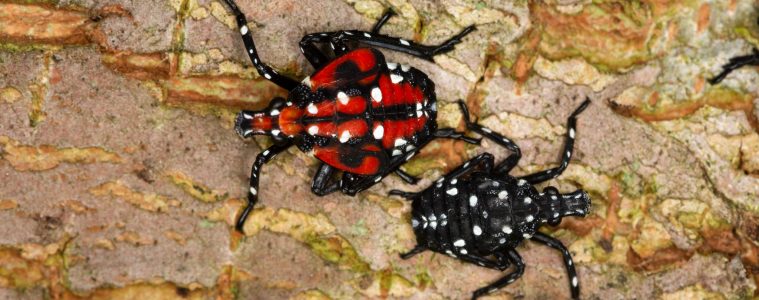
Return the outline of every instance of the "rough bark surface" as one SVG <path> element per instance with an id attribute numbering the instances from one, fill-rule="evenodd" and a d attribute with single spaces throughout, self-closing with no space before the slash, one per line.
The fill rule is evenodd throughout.
<path id="1" fill-rule="evenodd" d="M 413 187 L 392 176 L 356 197 L 335 194 L 319 198 L 309 192 L 316 160 L 294 148 L 263 168 L 259 208 L 246 223 L 246 235 L 235 233 L 232 224 L 243 203 L 249 169 L 257 153 L 271 142 L 265 138 L 241 140 L 231 128 L 237 110 L 263 108 L 271 98 L 287 93 L 259 77 L 248 61 L 231 16 L 220 2 L 205 0 L 66 0 L 0 1 L 0 298 L 34 299 L 193 298 L 241 299 L 468 298 L 473 290 L 497 279 L 502 274 L 427 252 L 405 261 L 397 257 L 416 243 L 408 220 L 409 204 L 386 195 L 391 187 L 417 191 L 466 159 L 486 150 L 502 157 L 508 153 L 487 142 L 480 148 L 447 141 L 434 141 L 404 169 L 424 179 Z M 386 51 L 389 60 L 416 66 L 437 83 L 441 126 L 463 126 L 454 102 L 464 98 L 482 123 L 516 140 L 525 154 L 515 175 L 543 169 L 557 163 L 567 115 L 587 96 L 594 102 L 580 118 L 574 158 L 565 174 L 551 183 L 561 190 L 586 189 L 593 197 L 593 212 L 588 218 L 568 220 L 546 232 L 562 240 L 574 254 L 585 299 L 743 299 L 755 297 L 759 268 L 759 79 L 756 68 L 741 69 L 716 86 L 705 82 L 731 57 L 748 53 L 759 44 L 756 0 L 708 1 L 595 1 L 573 0 L 534 1 L 396 0 L 237 0 L 248 17 L 261 57 L 289 77 L 302 78 L 313 72 L 296 45 L 305 33 L 346 29 L 368 29 L 388 6 L 400 13 L 383 29 L 388 33 L 422 43 L 437 43 L 471 23 L 479 26 L 457 49 L 432 63 Z M 522 279 L 492 295 L 490 299 L 562 299 L 570 295 L 559 253 L 529 242 L 518 249 L 528 265 Z"/>

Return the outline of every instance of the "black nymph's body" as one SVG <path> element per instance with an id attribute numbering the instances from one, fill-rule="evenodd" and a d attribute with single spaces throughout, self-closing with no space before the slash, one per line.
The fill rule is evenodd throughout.
<path id="1" fill-rule="evenodd" d="M 435 182 L 428 188 L 418 193 L 412 193 L 394 190 L 390 194 L 402 196 L 413 201 L 411 221 L 418 245 L 410 252 L 400 255 L 405 259 L 426 250 L 446 254 L 464 261 L 493 269 L 504 270 L 514 264 L 515 270 L 497 281 L 474 292 L 473 298 L 489 293 L 514 281 L 523 274 L 524 264 L 515 249 L 526 238 L 561 251 L 566 266 L 573 298 L 579 298 L 579 281 L 569 252 L 561 242 L 537 230 L 543 224 L 558 225 L 565 216 L 585 216 L 589 211 L 591 203 L 588 194 L 581 190 L 561 195 L 556 188 L 548 186 L 541 193 L 533 186 L 556 177 L 562 173 L 568 165 L 572 155 L 575 133 L 576 118 L 590 103 L 586 99 L 569 118 L 565 147 L 560 165 L 555 168 L 520 177 L 514 177 L 508 174 L 521 157 L 521 150 L 512 140 L 470 121 L 465 106 L 461 103 L 468 128 L 515 152 L 495 166 L 493 156 L 488 153 L 478 155 Z"/>

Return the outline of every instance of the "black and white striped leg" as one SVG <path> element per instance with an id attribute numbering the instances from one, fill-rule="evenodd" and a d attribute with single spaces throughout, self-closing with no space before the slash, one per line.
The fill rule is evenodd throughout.
<path id="1" fill-rule="evenodd" d="M 561 156 L 561 164 L 557 167 L 553 168 L 525 176 L 520 178 L 532 184 L 540 183 L 554 178 L 560 175 L 565 170 L 569 163 L 572 156 L 576 130 L 576 124 L 577 116 L 585 110 L 590 103 L 590 99 L 586 99 L 570 116 L 567 122 L 567 134 L 566 134 L 564 150 Z"/>
<path id="2" fill-rule="evenodd" d="M 419 245 L 417 245 L 411 250 L 407 252 L 399 254 L 400 258 L 406 260 L 404 259 L 408 259 L 422 252 L 427 250 L 427 248 Z"/>
<path id="3" fill-rule="evenodd" d="M 448 138 L 462 140 L 468 143 L 478 145 L 480 144 L 480 139 L 472 138 L 465 136 L 463 132 L 458 132 L 451 128 L 443 128 L 439 129 L 433 133 L 434 136 L 440 138 Z"/>
<path id="4" fill-rule="evenodd" d="M 494 156 L 489 153 L 481 153 L 450 172 L 446 175 L 435 182 L 440 183 L 444 181 L 448 181 L 456 179 L 473 171 L 479 167 L 482 166 L 481 170 L 486 173 L 491 173 L 493 168 L 494 162 Z"/>
<path id="5" fill-rule="evenodd" d="M 381 29 L 386 23 L 389 19 L 391 17 L 396 15 L 396 14 L 392 9 L 388 9 L 384 13 L 373 27 L 372 31 L 370 31 L 374 34 L 378 34 Z"/>
<path id="6" fill-rule="evenodd" d="M 419 179 L 411 175 L 400 169 L 396 169 L 394 173 L 407 183 L 412 185 L 417 183 L 419 180 Z"/>
<path id="7" fill-rule="evenodd" d="M 481 257 L 469 254 L 463 255 L 465 254 L 457 254 L 457 258 L 469 263 L 475 264 L 479 266 L 501 271 L 507 269 L 510 265 L 507 260 L 501 260 L 495 261 Z"/>
<path id="8" fill-rule="evenodd" d="M 260 75 L 288 91 L 294 89 L 299 83 L 292 79 L 279 74 L 270 67 L 262 62 L 259 57 L 245 16 L 237 6 L 233 0 L 225 0 L 235 16 L 239 30 L 246 48 L 246 52 Z"/>
<path id="9" fill-rule="evenodd" d="M 716 76 L 708 80 L 710 84 L 714 85 L 720 82 L 728 75 L 733 71 L 748 65 L 759 66 L 759 49 L 755 48 L 754 47 L 752 55 L 739 56 L 731 58 L 727 64 L 723 65 L 723 71 Z"/>
<path id="10" fill-rule="evenodd" d="M 236 225 L 236 229 L 242 233 L 245 221 L 257 202 L 257 198 L 258 192 L 260 171 L 263 165 L 270 161 L 272 159 L 278 154 L 284 151 L 292 145 L 291 143 L 286 143 L 284 144 L 276 144 L 272 146 L 260 153 L 258 155 L 252 167 L 249 183 L 249 189 L 247 197 L 248 203 L 238 219 Z"/>
<path id="11" fill-rule="evenodd" d="M 332 193 L 340 189 L 340 183 L 333 180 L 333 176 L 335 169 L 331 166 L 324 163 L 321 163 L 319 168 L 314 176 L 311 189 L 313 193 L 319 196 L 324 196 Z"/>
<path id="12" fill-rule="evenodd" d="M 475 291 L 472 297 L 473 300 L 485 295 L 493 292 L 513 282 L 518 279 L 523 275 L 525 266 L 523 261 L 520 255 L 513 249 L 508 249 L 506 253 L 508 261 L 514 265 L 515 269 L 510 273 L 495 282 L 488 285 Z"/>
<path id="13" fill-rule="evenodd" d="M 571 293 L 573 299 L 579 299 L 580 291 L 579 283 L 573 261 L 570 253 L 566 247 L 558 240 L 554 238 L 544 234 L 540 232 L 536 232 L 531 238 L 531 240 L 541 243 L 547 246 L 555 249 L 561 252 L 565 265 L 567 271 L 568 277 Z"/>
<path id="14" fill-rule="evenodd" d="M 484 127 L 476 123 L 476 121 L 471 121 L 468 109 L 464 101 L 460 100 L 458 102 L 461 111 L 464 117 L 464 120 L 468 129 L 473 131 L 512 151 L 513 153 L 495 167 L 494 173 L 505 175 L 509 173 L 517 164 L 521 158 L 521 151 L 518 145 L 510 139 L 486 127 Z"/>

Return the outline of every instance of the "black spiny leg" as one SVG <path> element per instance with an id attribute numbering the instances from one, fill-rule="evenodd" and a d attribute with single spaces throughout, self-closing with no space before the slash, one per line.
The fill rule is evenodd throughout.
<path id="1" fill-rule="evenodd" d="M 236 226 L 237 231 L 243 232 L 243 228 L 246 220 L 249 214 L 255 206 L 257 199 L 259 184 L 259 178 L 261 167 L 275 157 L 279 153 L 289 148 L 292 144 L 290 143 L 284 143 L 286 144 L 274 145 L 260 153 L 258 155 L 252 167 L 249 184 L 249 189 L 247 197 L 248 203 L 238 219 Z"/>
<path id="2" fill-rule="evenodd" d="M 250 31 L 247 25 L 248 23 L 245 16 L 237 6 L 233 0 L 225 0 L 225 1 L 232 11 L 235 16 L 247 53 L 258 73 L 262 76 L 288 91 L 294 89 L 298 84 L 298 82 L 292 79 L 279 74 L 270 67 L 262 62 L 259 57 Z"/>
<path id="3" fill-rule="evenodd" d="M 403 39 L 386 36 L 374 31 L 370 32 L 354 30 L 322 33 L 315 33 L 304 36 L 300 44 L 306 43 L 341 42 L 352 41 L 405 53 L 431 61 L 435 55 L 442 54 L 453 50 L 455 45 L 461 42 L 462 38 L 474 30 L 475 26 L 469 26 L 456 35 L 439 45 L 433 46 L 422 45 L 414 42 Z M 379 25 L 385 24 L 377 22 Z"/>
<path id="4" fill-rule="evenodd" d="M 319 168 L 314 176 L 312 183 L 312 192 L 319 196 L 324 196 L 331 193 L 336 192 L 339 188 L 339 182 L 335 182 L 328 184 L 332 181 L 332 177 L 334 173 L 334 168 L 324 163 L 321 163 Z"/>
<path id="5" fill-rule="evenodd" d="M 418 245 L 408 252 L 404 253 L 402 253 L 399 255 L 401 259 L 408 259 L 428 249 L 422 246 Z"/>
<path id="6" fill-rule="evenodd" d="M 385 12 L 380 18 L 374 26 L 371 32 L 371 33 L 376 34 L 378 34 L 381 29 L 386 23 L 389 19 L 391 17 L 396 15 L 394 11 L 391 9 L 389 9 L 385 11 Z"/>
<path id="7" fill-rule="evenodd" d="M 755 48 L 754 47 L 752 55 L 739 56 L 731 58 L 727 64 L 723 65 L 723 71 L 713 78 L 709 79 L 709 83 L 714 85 L 720 82 L 729 74 L 735 70 L 748 65 L 759 66 L 759 49 Z"/>
<path id="8" fill-rule="evenodd" d="M 570 252 L 567 249 L 560 241 L 552 237 L 546 235 L 540 232 L 536 232 L 532 237 L 531 240 L 538 242 L 562 252 L 563 258 L 567 272 L 571 291 L 572 299 L 579 299 L 580 291 L 577 275 Z"/>
<path id="9" fill-rule="evenodd" d="M 433 133 L 434 136 L 440 138 L 448 138 L 462 140 L 468 143 L 472 144 L 479 145 L 480 139 L 471 138 L 466 136 L 462 132 L 458 132 L 451 128 L 443 128 L 439 129 Z"/>
<path id="10" fill-rule="evenodd" d="M 515 267 L 514 271 L 508 274 L 502 278 L 497 281 L 477 290 L 473 293 L 472 300 L 476 299 L 482 296 L 493 292 L 513 282 L 519 278 L 523 275 L 525 266 L 520 255 L 513 249 L 508 249 L 506 254 L 508 259 Z"/>
<path id="11" fill-rule="evenodd" d="M 512 151 L 513 153 L 495 167 L 494 173 L 505 175 L 509 173 L 517 164 L 521 158 L 521 151 L 518 145 L 508 138 L 476 123 L 476 121 L 471 122 L 467 106 L 462 100 L 459 100 L 459 106 L 464 118 L 464 120 L 468 129 L 473 131 Z"/>
<path id="12" fill-rule="evenodd" d="M 396 175 L 397 175 L 408 184 L 416 184 L 419 180 L 419 179 L 411 175 L 400 169 L 397 169 L 394 171 Z"/>
<path id="13" fill-rule="evenodd" d="M 567 123 L 567 129 L 568 129 L 565 141 L 564 151 L 561 156 L 562 160 L 559 166 L 554 168 L 528 175 L 520 178 L 525 180 L 531 184 L 537 184 L 554 178 L 560 175 L 565 170 L 569 163 L 573 152 L 573 148 L 576 130 L 576 124 L 577 116 L 586 109 L 591 100 L 587 99 L 569 116 Z"/>

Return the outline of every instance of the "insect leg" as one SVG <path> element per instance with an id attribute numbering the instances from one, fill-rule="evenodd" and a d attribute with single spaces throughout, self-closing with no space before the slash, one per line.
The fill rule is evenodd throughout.
<path id="1" fill-rule="evenodd" d="M 538 242 L 552 248 L 556 249 L 562 253 L 569 280 L 572 297 L 574 299 L 579 299 L 580 290 L 576 272 L 570 252 L 567 249 L 560 241 L 554 238 L 544 234 L 540 232 L 536 232 L 532 237 L 531 240 Z"/>
<path id="2" fill-rule="evenodd" d="M 245 16 L 237 6 L 233 0 L 225 0 L 225 1 L 232 11 L 235 16 L 239 30 L 245 45 L 246 51 L 254 66 L 260 75 L 288 91 L 294 89 L 299 83 L 292 79 L 279 74 L 270 67 L 262 62 L 259 57 L 250 31 L 247 25 L 248 23 Z"/>
<path id="3" fill-rule="evenodd" d="M 327 186 L 331 180 L 335 169 L 329 165 L 322 163 L 314 176 L 311 189 L 313 193 L 319 196 L 324 196 L 331 193 L 336 192 L 339 188 L 339 182 L 333 182 Z"/>
<path id="4" fill-rule="evenodd" d="M 488 259 L 473 255 L 469 254 L 465 255 L 461 254 L 457 254 L 457 258 L 458 258 L 464 261 L 484 267 L 497 270 L 502 271 L 508 268 L 509 264 L 507 260 L 503 261 L 493 261 Z"/>
<path id="5" fill-rule="evenodd" d="M 403 253 L 402 253 L 399 255 L 401 259 L 408 259 L 426 250 L 427 250 L 427 248 L 419 245 L 417 245 L 411 250 L 407 252 Z"/>
<path id="6" fill-rule="evenodd" d="M 389 19 L 391 17 L 396 15 L 396 13 L 391 9 L 389 9 L 385 11 L 385 12 L 377 22 L 374 26 L 371 32 L 374 34 L 378 34 L 381 29 Z"/>
<path id="7" fill-rule="evenodd" d="M 476 299 L 482 296 L 493 292 L 513 282 L 519 278 L 523 275 L 525 266 L 520 255 L 513 249 L 508 249 L 506 254 L 509 261 L 515 266 L 515 270 L 497 281 L 477 290 L 473 294 L 472 299 Z"/>
<path id="8" fill-rule="evenodd" d="M 427 60 L 432 61 L 434 56 L 448 52 L 453 50 L 455 45 L 461 42 L 462 38 L 471 32 L 475 30 L 475 26 L 468 26 L 459 33 L 439 45 L 432 46 L 419 44 L 414 42 L 399 38 L 392 37 L 373 32 L 369 32 L 356 30 L 342 31 L 334 33 L 333 40 L 349 41 L 353 41 L 373 46 L 401 52 Z"/>
<path id="9" fill-rule="evenodd" d="M 257 201 L 258 190 L 259 186 L 259 178 L 261 167 L 275 157 L 279 153 L 288 148 L 293 144 L 289 143 L 283 144 L 276 144 L 259 153 L 252 167 L 249 184 L 249 189 L 247 197 L 248 203 L 238 219 L 236 225 L 236 229 L 241 232 L 243 232 L 243 227 L 248 216 L 254 207 Z"/>
<path id="10" fill-rule="evenodd" d="M 318 69 L 325 65 L 329 62 L 327 55 L 316 47 L 316 43 L 329 43 L 331 48 L 336 56 L 339 56 L 345 53 L 349 50 L 342 40 L 335 39 L 337 32 L 323 32 L 319 33 L 306 34 L 299 43 L 301 51 L 310 63 L 317 69 Z"/>
<path id="11" fill-rule="evenodd" d="M 470 120 L 469 111 L 464 101 L 460 100 L 458 102 L 461 111 L 464 117 L 464 120 L 468 129 L 473 131 L 514 152 L 497 165 L 494 171 L 495 173 L 504 175 L 509 173 L 511 169 L 515 166 L 521 158 L 521 151 L 518 145 L 510 139 L 500 134 L 478 124 Z"/>
<path id="12" fill-rule="evenodd" d="M 525 180 L 531 184 L 535 184 L 549 180 L 558 176 L 565 170 L 569 163 L 572 155 L 576 129 L 576 124 L 577 116 L 590 104 L 590 100 L 586 98 L 586 100 L 569 116 L 567 126 L 568 130 L 566 136 L 564 150 L 562 154 L 562 161 L 558 167 L 553 168 L 525 176 L 520 178 Z"/>
<path id="13" fill-rule="evenodd" d="M 395 189 L 388 191 L 389 196 L 390 195 L 393 195 L 402 197 L 407 199 L 408 200 L 412 200 L 418 195 L 417 193 L 407 192 Z"/>
<path id="14" fill-rule="evenodd" d="M 494 162 L 494 158 L 492 154 L 488 153 L 482 153 L 466 162 L 452 171 L 447 174 L 442 178 L 437 180 L 441 183 L 441 179 L 447 181 L 454 179 L 467 174 L 474 170 L 482 164 L 484 172 L 488 173 L 492 172 Z"/>
<path id="15" fill-rule="evenodd" d="M 419 179 L 411 175 L 400 169 L 397 169 L 394 171 L 396 175 L 397 175 L 403 180 L 407 183 L 412 184 L 412 185 L 417 183 L 419 180 Z"/>
<path id="16" fill-rule="evenodd" d="M 451 128 L 443 128 L 439 129 L 433 133 L 434 136 L 440 138 L 449 138 L 462 140 L 468 143 L 473 144 L 479 145 L 480 139 L 471 138 L 466 136 L 461 132 L 457 132 Z"/>
<path id="17" fill-rule="evenodd" d="M 731 58 L 727 64 L 723 65 L 723 71 L 716 76 L 708 80 L 710 84 L 717 84 L 723 80 L 727 75 L 736 70 L 744 66 L 751 65 L 755 66 L 759 65 L 759 49 L 755 48 L 754 47 L 752 55 L 739 56 Z"/>

